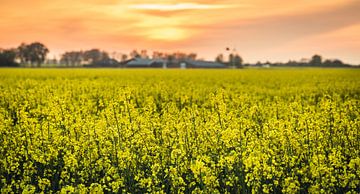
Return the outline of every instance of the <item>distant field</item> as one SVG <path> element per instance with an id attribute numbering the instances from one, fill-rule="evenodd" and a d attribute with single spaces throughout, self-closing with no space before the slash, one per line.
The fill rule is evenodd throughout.
<path id="1" fill-rule="evenodd" d="M 96 192 L 163 193 L 223 193 L 227 192 L 234 193 L 360 193 L 360 70 L 356 69 L 283 69 L 203 70 L 176 70 L 82 69 L 0 69 L 0 183 L 1 193 L 77 192 L 82 193 Z"/>

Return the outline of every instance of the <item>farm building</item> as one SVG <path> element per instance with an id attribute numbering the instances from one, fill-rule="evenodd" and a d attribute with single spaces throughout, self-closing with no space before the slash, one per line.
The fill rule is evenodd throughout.
<path id="1" fill-rule="evenodd" d="M 178 63 L 180 64 L 180 68 L 212 68 L 225 68 L 227 67 L 223 64 L 216 62 L 208 61 L 190 60 L 185 60 Z"/>
<path id="2" fill-rule="evenodd" d="M 191 60 L 174 60 L 170 61 L 162 59 L 150 59 L 138 58 L 134 58 L 127 61 L 124 65 L 124 67 L 131 68 L 183 68 L 181 69 L 190 68 L 225 68 L 227 67 L 223 64 L 216 62 L 209 61 Z"/>
<path id="3" fill-rule="evenodd" d="M 116 61 L 117 60 L 111 59 L 106 59 L 101 61 L 88 65 L 84 66 L 87 67 L 92 67 L 107 68 L 112 68 L 121 67 L 121 64 Z"/>
<path id="4" fill-rule="evenodd" d="M 156 60 L 154 59 L 135 58 L 134 58 L 130 60 L 125 64 L 125 67 L 130 68 L 159 68 L 164 67 L 165 64 L 166 66 L 166 62 L 165 60 L 157 59 Z"/>

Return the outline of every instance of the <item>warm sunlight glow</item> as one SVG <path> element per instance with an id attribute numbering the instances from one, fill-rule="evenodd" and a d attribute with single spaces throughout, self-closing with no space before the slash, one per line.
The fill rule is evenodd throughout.
<path id="1" fill-rule="evenodd" d="M 227 8 L 230 6 L 224 5 L 212 5 L 208 4 L 188 3 L 179 3 L 177 4 L 140 4 L 132 5 L 128 6 L 132 9 L 147 10 L 172 11 L 185 10 L 198 10 L 217 9 Z"/>
<path id="2" fill-rule="evenodd" d="M 187 37 L 185 31 L 179 28 L 171 27 L 164 27 L 166 28 L 161 28 L 153 29 L 149 30 L 148 34 L 148 38 L 150 39 L 166 41 L 176 41 L 184 39 Z"/>

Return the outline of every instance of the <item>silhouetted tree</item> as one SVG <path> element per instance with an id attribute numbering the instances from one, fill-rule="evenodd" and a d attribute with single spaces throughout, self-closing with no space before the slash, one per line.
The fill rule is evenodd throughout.
<path id="1" fill-rule="evenodd" d="M 132 50 L 134 51 L 131 51 L 129 55 L 130 55 L 131 58 L 140 58 L 141 57 L 140 53 L 136 50 Z"/>
<path id="2" fill-rule="evenodd" d="M 215 59 L 216 62 L 220 63 L 224 63 L 224 55 L 223 54 L 219 54 Z"/>
<path id="3" fill-rule="evenodd" d="M 32 43 L 29 45 L 30 59 L 31 64 L 36 64 L 39 68 L 41 64 L 44 63 L 44 62 L 49 51 L 49 50 L 46 46 L 41 43 L 37 42 L 33 43 Z"/>
<path id="4" fill-rule="evenodd" d="M 319 55 L 314 55 L 310 61 L 309 64 L 313 66 L 321 66 L 322 64 L 322 57 Z"/>
<path id="5" fill-rule="evenodd" d="M 186 53 L 180 52 L 176 52 L 171 55 L 173 55 L 175 60 L 184 60 L 188 59 L 188 57 Z"/>
<path id="6" fill-rule="evenodd" d="M 174 54 L 168 54 L 166 58 L 167 61 L 169 65 L 171 65 L 175 63 L 176 58 Z"/>
<path id="7" fill-rule="evenodd" d="M 67 66 L 79 66 L 82 62 L 84 59 L 84 53 L 81 51 L 71 51 L 69 52 L 65 52 L 61 57 L 61 63 L 65 64 Z"/>
<path id="8" fill-rule="evenodd" d="M 15 67 L 19 65 L 20 64 L 17 64 L 15 60 L 16 60 L 17 50 L 15 49 L 6 49 L 4 50 L 0 50 L 0 66 Z"/>
<path id="9" fill-rule="evenodd" d="M 242 67 L 243 59 L 239 56 L 241 55 L 235 54 L 233 61 L 234 59 L 234 65 L 235 67 L 240 68 Z"/>
<path id="10" fill-rule="evenodd" d="M 35 42 L 28 45 L 24 43 L 21 44 L 18 48 L 18 57 L 19 57 L 21 62 L 23 63 L 27 63 L 32 65 L 36 65 L 39 67 L 45 61 L 46 57 L 49 52 L 49 49 L 43 44 L 39 42 Z"/>
<path id="11" fill-rule="evenodd" d="M 22 45 L 18 46 L 17 51 L 17 56 L 20 60 L 20 63 L 23 64 L 27 63 L 27 59 L 29 58 L 29 54 L 28 47 L 25 43 L 21 43 L 21 44 Z"/>
<path id="12" fill-rule="evenodd" d="M 153 51 L 152 55 L 152 59 L 163 59 L 163 53 L 162 52 L 154 51 Z"/>
<path id="13" fill-rule="evenodd" d="M 324 61 L 324 66 L 329 67 L 339 67 L 348 66 L 346 65 L 342 62 L 343 61 L 337 59 L 333 60 L 330 60 L 328 59 Z"/>
<path id="14" fill-rule="evenodd" d="M 333 61 L 333 65 L 337 67 L 344 66 L 344 63 L 340 60 L 336 59 L 334 60 Z"/>
<path id="15" fill-rule="evenodd" d="M 243 60 L 242 59 L 240 56 L 241 55 L 231 53 L 230 55 L 229 53 L 229 64 L 228 64 L 229 66 L 234 68 L 237 67 L 239 68 L 242 67 Z"/>
<path id="16" fill-rule="evenodd" d="M 122 62 L 126 61 L 128 59 L 128 55 L 124 54 L 122 54 L 121 59 Z"/>
<path id="17" fill-rule="evenodd" d="M 149 57 L 147 53 L 147 50 L 141 50 L 140 57 L 144 59 L 148 59 Z"/>
<path id="18" fill-rule="evenodd" d="M 257 61 L 255 65 L 255 66 L 259 67 L 263 66 L 262 62 L 261 61 Z"/>
<path id="19" fill-rule="evenodd" d="M 191 53 L 187 55 L 189 56 L 187 58 L 191 60 L 196 60 L 197 56 L 197 54 L 195 53 Z"/>
<path id="20" fill-rule="evenodd" d="M 90 49 L 92 50 L 85 51 L 83 56 L 85 61 L 86 61 L 90 64 L 102 63 L 100 62 L 110 59 L 109 55 L 105 51 L 101 51 L 98 49 Z"/>

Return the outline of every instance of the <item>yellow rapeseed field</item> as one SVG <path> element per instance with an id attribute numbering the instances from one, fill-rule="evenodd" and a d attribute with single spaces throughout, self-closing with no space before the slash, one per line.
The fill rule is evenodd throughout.
<path id="1" fill-rule="evenodd" d="M 0 183 L 1 193 L 199 193 L 360 193 L 360 70 L 350 69 L 264 69 L 222 70 L 150 70 L 98 69 L 0 69 Z"/>

